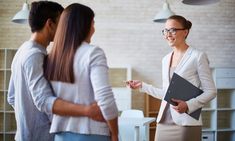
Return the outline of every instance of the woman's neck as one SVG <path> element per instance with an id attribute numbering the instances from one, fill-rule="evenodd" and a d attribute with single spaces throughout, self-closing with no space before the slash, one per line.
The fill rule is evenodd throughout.
<path id="1" fill-rule="evenodd" d="M 187 44 L 183 44 L 185 45 L 174 47 L 173 48 L 173 52 L 171 58 L 170 67 L 177 67 L 177 66 L 180 62 L 189 46 Z"/>
<path id="2" fill-rule="evenodd" d="M 174 54 L 184 54 L 186 50 L 187 50 L 189 46 L 187 44 L 183 44 L 183 45 L 173 47 L 173 50 Z"/>

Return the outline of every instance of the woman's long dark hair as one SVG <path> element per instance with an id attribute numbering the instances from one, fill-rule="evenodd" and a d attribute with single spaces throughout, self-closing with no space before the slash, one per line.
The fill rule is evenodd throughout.
<path id="1" fill-rule="evenodd" d="M 72 83 L 75 81 L 73 68 L 74 58 L 75 53 L 78 48 L 82 43 L 89 35 L 92 23 L 94 17 L 94 13 L 92 9 L 84 5 L 76 3 L 70 5 L 66 8 L 65 9 L 61 15 L 58 25 L 54 40 L 54 44 L 50 54 L 48 55 L 45 66 L 45 75 L 48 80 L 57 81 L 67 82 Z"/>

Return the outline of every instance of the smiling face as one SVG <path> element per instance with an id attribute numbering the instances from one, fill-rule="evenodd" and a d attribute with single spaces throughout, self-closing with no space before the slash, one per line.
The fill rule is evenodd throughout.
<path id="1" fill-rule="evenodd" d="M 164 32 L 164 37 L 167 41 L 169 45 L 169 46 L 174 47 L 181 46 L 179 45 L 185 44 L 185 40 L 187 36 L 188 32 L 188 30 L 184 28 L 181 24 L 181 23 L 176 20 L 172 19 L 168 19 L 165 24 L 165 29 L 163 29 L 167 32 Z"/>

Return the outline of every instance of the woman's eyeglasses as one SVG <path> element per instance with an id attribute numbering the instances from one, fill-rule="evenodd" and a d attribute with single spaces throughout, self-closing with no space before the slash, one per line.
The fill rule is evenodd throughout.
<path id="1" fill-rule="evenodd" d="M 169 33 L 173 35 L 175 35 L 178 30 L 186 30 L 184 29 L 175 28 L 172 28 L 168 29 L 163 29 L 162 32 L 163 35 L 167 35 Z"/>

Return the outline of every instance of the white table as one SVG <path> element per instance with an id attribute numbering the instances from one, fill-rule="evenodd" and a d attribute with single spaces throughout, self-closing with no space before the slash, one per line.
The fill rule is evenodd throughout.
<path id="1" fill-rule="evenodd" d="M 146 127 L 145 128 L 146 141 L 149 141 L 149 127 L 150 123 L 156 120 L 156 119 L 151 117 L 137 118 L 129 118 L 119 117 L 118 120 L 119 124 L 118 122 L 119 126 L 126 125 L 134 126 L 132 125 L 134 125 L 135 130 L 134 137 L 134 141 L 140 141 L 140 127 L 142 126 Z"/>

